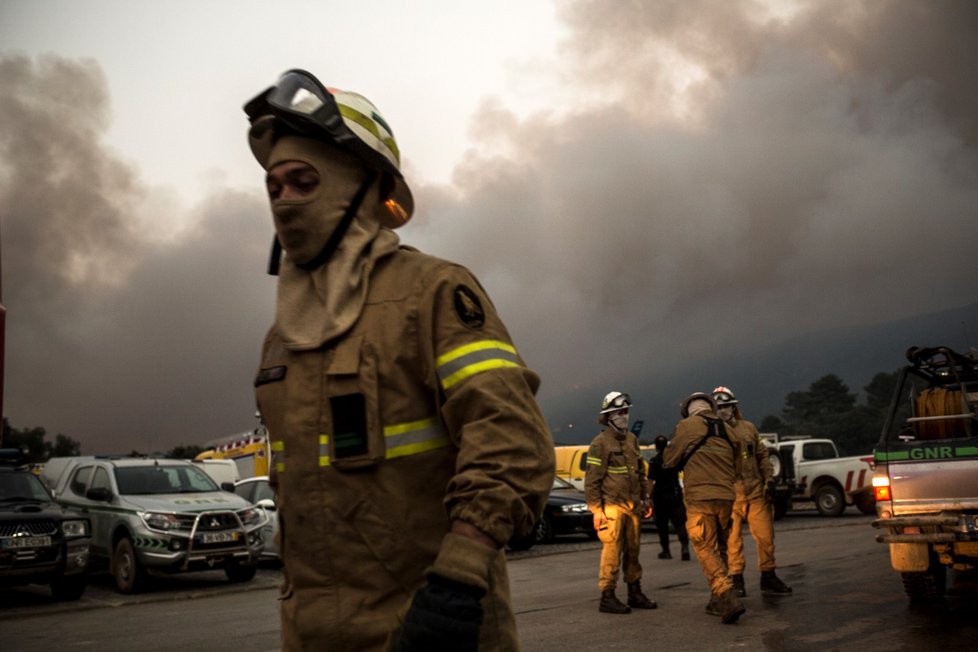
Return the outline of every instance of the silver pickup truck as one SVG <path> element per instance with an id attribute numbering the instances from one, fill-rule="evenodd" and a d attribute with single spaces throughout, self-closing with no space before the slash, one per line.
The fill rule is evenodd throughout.
<path id="1" fill-rule="evenodd" d="M 978 356 L 973 350 L 965 356 L 946 347 L 914 348 L 907 350 L 908 364 L 900 375 L 892 406 L 874 455 L 875 468 L 872 480 L 878 518 L 872 525 L 884 532 L 876 537 L 878 542 L 889 544 L 892 569 L 901 573 L 904 589 L 912 601 L 933 601 L 942 597 L 945 591 L 947 567 L 966 570 L 978 567 Z"/>
<path id="2" fill-rule="evenodd" d="M 92 527 L 91 554 L 93 562 L 106 564 L 114 576 L 117 589 L 123 593 L 137 592 L 144 586 L 148 570 L 170 573 L 222 568 L 231 582 L 249 582 L 255 575 L 264 544 L 262 529 L 267 519 L 264 512 L 233 492 L 233 485 L 223 490 L 196 464 L 183 460 L 130 457 L 88 457 L 52 458 L 41 472 L 41 478 L 51 487 L 56 501 L 91 519 Z"/>

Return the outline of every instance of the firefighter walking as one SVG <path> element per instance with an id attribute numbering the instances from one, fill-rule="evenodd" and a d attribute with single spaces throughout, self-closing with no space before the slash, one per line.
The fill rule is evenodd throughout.
<path id="1" fill-rule="evenodd" d="M 773 517 L 768 491 L 772 478 L 772 469 L 767 446 L 760 436 L 754 424 L 742 418 L 736 397 L 730 389 L 721 385 L 713 390 L 712 395 L 718 407 L 718 416 L 724 420 L 727 432 L 735 449 L 736 471 L 734 487 L 736 495 L 733 508 L 730 531 L 727 539 L 726 556 L 729 572 L 738 597 L 746 597 L 746 591 L 743 574 L 746 565 L 743 542 L 743 527 L 745 522 L 754 540 L 758 558 L 758 566 L 761 573 L 760 586 L 762 593 L 789 594 L 793 590 L 776 575 Z"/>
<path id="2" fill-rule="evenodd" d="M 746 610 L 736 595 L 720 550 L 720 542 L 728 533 L 735 494 L 733 487 L 735 477 L 733 448 L 724 429 L 723 422 L 717 416 L 714 401 L 709 394 L 698 392 L 689 396 L 681 406 L 682 420 L 677 424 L 664 453 L 664 465 L 684 472 L 687 518 L 686 526 L 689 538 L 711 590 L 711 598 L 705 609 L 708 614 L 719 616 L 724 624 L 734 623 Z"/>
<path id="3" fill-rule="evenodd" d="M 600 563 L 599 578 L 600 602 L 598 611 L 619 614 L 629 613 L 632 608 L 655 609 L 657 605 L 644 594 L 641 588 L 642 568 L 639 560 L 641 519 L 651 516 L 652 506 L 643 499 L 648 495 L 648 484 L 637 439 L 628 429 L 629 412 L 632 402 L 627 394 L 615 391 L 605 395 L 598 420 L 606 428 L 592 440 L 586 459 L 585 496 L 589 508 L 594 518 L 594 526 L 603 545 Z M 621 602 L 615 593 L 620 569 L 628 588 L 627 605 Z"/>

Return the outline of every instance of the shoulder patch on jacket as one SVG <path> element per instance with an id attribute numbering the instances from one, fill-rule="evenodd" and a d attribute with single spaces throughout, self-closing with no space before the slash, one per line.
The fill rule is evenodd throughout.
<path id="1" fill-rule="evenodd" d="M 474 291 L 465 285 L 461 284 L 456 286 L 454 293 L 454 307 L 461 322 L 465 325 L 471 328 L 481 328 L 485 322 L 485 312 L 478 297 Z"/>

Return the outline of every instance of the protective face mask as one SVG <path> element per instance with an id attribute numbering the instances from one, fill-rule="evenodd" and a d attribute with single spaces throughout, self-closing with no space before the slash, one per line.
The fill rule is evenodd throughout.
<path id="1" fill-rule="evenodd" d="M 726 406 L 718 408 L 718 416 L 725 421 L 731 422 L 734 418 L 734 408 L 731 406 Z"/>
<path id="2" fill-rule="evenodd" d="M 617 433 L 626 433 L 629 423 L 629 417 L 628 412 L 617 412 L 613 414 L 608 418 L 608 422 Z"/>

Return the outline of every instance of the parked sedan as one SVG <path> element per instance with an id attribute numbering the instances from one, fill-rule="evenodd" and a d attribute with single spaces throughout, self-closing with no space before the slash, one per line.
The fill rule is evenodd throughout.
<path id="1" fill-rule="evenodd" d="M 529 534 L 523 537 L 514 537 L 508 544 L 511 550 L 525 550 L 537 543 L 552 543 L 557 536 L 582 533 L 596 539 L 596 534 L 593 528 L 593 519 L 584 498 L 584 494 L 562 478 L 555 477 L 543 514 Z"/>
<path id="2" fill-rule="evenodd" d="M 256 476 L 237 481 L 234 487 L 234 492 L 265 512 L 267 520 L 263 528 L 263 536 L 265 543 L 262 558 L 279 560 L 279 543 L 277 537 L 279 529 L 274 491 L 270 485 L 268 476 Z"/>

